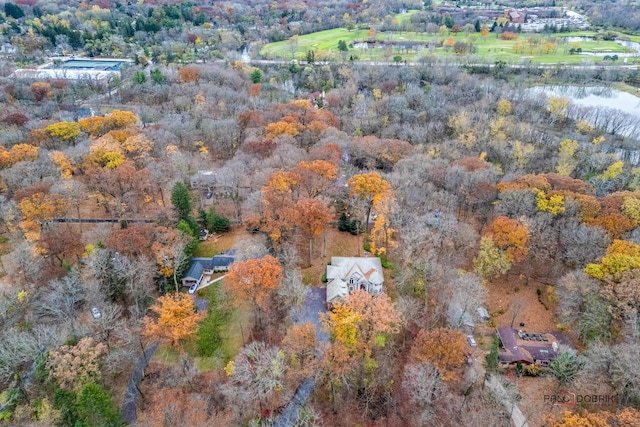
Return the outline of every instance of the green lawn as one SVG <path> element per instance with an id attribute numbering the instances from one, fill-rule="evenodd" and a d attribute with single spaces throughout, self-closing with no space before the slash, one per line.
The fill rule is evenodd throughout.
<path id="1" fill-rule="evenodd" d="M 597 41 L 565 42 L 561 38 L 571 36 L 594 36 L 596 32 L 579 32 L 547 35 L 523 33 L 514 40 L 503 40 L 491 32 L 486 38 L 477 33 L 444 33 L 432 34 L 412 32 L 378 32 L 375 40 L 386 41 L 413 41 L 443 43 L 451 38 L 453 42 L 473 43 L 477 50 L 474 57 L 480 62 L 492 62 L 503 60 L 512 63 L 527 61 L 535 63 L 563 63 L 574 64 L 598 62 L 606 55 L 618 54 L 629 50 L 612 41 Z M 343 40 L 349 45 L 366 40 L 368 31 L 364 30 L 347 31 L 344 27 L 300 36 L 293 42 L 288 40 L 265 45 L 261 52 L 266 59 L 292 60 L 290 59 L 304 60 L 307 51 L 313 50 L 317 61 L 327 60 L 340 61 L 343 57 L 337 48 L 339 40 Z M 350 48 L 345 57 L 353 56 L 359 61 L 391 61 L 396 55 L 407 61 L 416 61 L 425 56 L 434 56 L 438 58 L 449 58 L 453 60 L 470 59 L 465 55 L 457 55 L 449 48 L 442 47 L 436 48 L 407 51 L 395 49 L 371 48 L 373 49 Z M 585 52 L 598 52 L 595 56 L 570 54 L 569 50 L 578 48 Z M 540 47 L 551 41 L 553 48 L 545 54 Z M 536 46 L 531 49 L 529 41 L 536 41 Z M 523 46 L 518 50 L 517 45 Z"/>
<path id="2" fill-rule="evenodd" d="M 208 258 L 212 257 L 220 252 L 219 248 L 217 246 L 214 242 L 208 240 L 206 241 L 201 241 L 194 252 L 193 257 L 197 257 Z"/>

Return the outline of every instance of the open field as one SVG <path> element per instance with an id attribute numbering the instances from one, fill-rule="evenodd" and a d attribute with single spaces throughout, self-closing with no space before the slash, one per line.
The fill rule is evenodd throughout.
<path id="1" fill-rule="evenodd" d="M 398 55 L 402 61 L 417 61 L 425 57 L 432 57 L 452 60 L 461 59 L 483 62 L 494 62 L 500 60 L 512 63 L 526 61 L 549 64 L 559 63 L 576 64 L 601 62 L 606 55 L 611 56 L 634 52 L 614 42 L 601 40 L 570 42 L 565 41 L 564 37 L 593 37 L 597 33 L 586 31 L 548 35 L 527 33 L 518 34 L 515 40 L 503 40 L 492 32 L 484 37 L 479 33 L 451 33 L 447 32 L 434 34 L 411 32 L 379 32 L 374 36 L 379 45 L 371 48 L 353 47 L 355 43 L 363 43 L 369 40 L 367 29 L 349 31 L 343 27 L 300 36 L 294 41 L 287 40 L 265 45 L 261 52 L 266 59 L 305 60 L 306 52 L 310 50 L 314 51 L 316 60 L 332 60 L 337 61 L 351 58 L 361 61 L 390 61 Z M 472 54 L 456 54 L 453 47 L 457 43 L 463 43 L 474 46 L 477 51 Z M 390 45 L 395 42 L 414 42 L 423 45 L 417 49 L 405 49 Z M 339 52 L 338 47 L 339 40 L 344 40 L 349 47 L 348 52 Z M 570 54 L 571 49 L 580 49 L 594 54 Z M 635 62 L 640 58 L 629 57 L 626 62 Z M 627 37 L 633 41 L 638 37 Z M 388 47 L 382 47 L 386 42 Z M 619 62 L 625 60 L 620 57 Z"/>

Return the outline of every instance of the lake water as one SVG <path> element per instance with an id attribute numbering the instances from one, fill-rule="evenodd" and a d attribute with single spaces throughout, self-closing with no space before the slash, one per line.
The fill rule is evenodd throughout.
<path id="1" fill-rule="evenodd" d="M 640 98 L 629 93 L 609 88 L 598 86 L 589 87 L 575 86 L 540 86 L 529 89 L 533 94 L 544 94 L 549 97 L 564 97 L 568 98 L 575 104 L 586 107 L 604 107 L 614 109 L 633 116 L 640 119 Z"/>

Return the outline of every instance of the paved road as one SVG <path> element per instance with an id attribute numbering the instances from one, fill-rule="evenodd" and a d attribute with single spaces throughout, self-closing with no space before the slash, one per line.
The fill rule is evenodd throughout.
<path id="1" fill-rule="evenodd" d="M 210 281 L 199 286 L 198 289 L 199 290 L 209 286 L 225 278 L 227 276 L 226 274 L 212 281 Z"/>
<path id="2" fill-rule="evenodd" d="M 320 313 L 326 312 L 326 289 L 313 287 L 309 289 L 305 299 L 304 307 L 294 320 L 294 323 L 300 324 L 301 323 L 310 322 L 316 325 L 316 336 L 318 353 L 322 343 L 328 342 L 328 338 L 327 334 L 323 332 L 320 323 Z M 301 410 L 305 405 L 315 386 L 315 379 L 311 377 L 304 380 L 297 390 L 292 399 L 287 405 L 279 418 L 275 423 L 274 427 L 288 427 L 292 426 L 298 417 Z"/>
<path id="3" fill-rule="evenodd" d="M 515 427 L 528 427 L 527 419 L 521 411 L 515 402 L 514 402 L 509 398 L 507 393 L 500 381 L 493 375 L 489 375 L 484 384 L 492 391 L 505 408 L 511 415 L 512 422 Z"/>
<path id="4" fill-rule="evenodd" d="M 156 342 L 146 349 L 144 353 L 138 361 L 132 375 L 129 380 L 126 388 L 124 401 L 122 409 L 123 418 L 129 423 L 134 423 L 137 419 L 137 400 L 139 393 L 138 386 L 143 376 L 145 368 L 159 347 L 159 343 Z"/>

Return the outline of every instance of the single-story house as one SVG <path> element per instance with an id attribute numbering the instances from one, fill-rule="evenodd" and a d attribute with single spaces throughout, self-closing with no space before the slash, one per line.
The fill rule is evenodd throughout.
<path id="1" fill-rule="evenodd" d="M 503 347 L 499 348 L 498 359 L 499 363 L 503 368 L 519 362 L 524 365 L 535 364 L 542 366 L 548 366 L 560 354 L 559 349 L 559 344 L 566 344 L 567 342 L 563 335 L 559 332 L 547 333 L 530 333 L 510 327 L 501 327 L 496 329 Z"/>
<path id="2" fill-rule="evenodd" d="M 376 295 L 382 292 L 384 279 L 380 258 L 376 257 L 332 257 L 331 262 L 327 267 L 326 273 L 327 283 L 327 305 L 329 306 L 355 290 L 364 290 L 373 295 Z"/>
<path id="3" fill-rule="evenodd" d="M 195 283 L 200 284 L 205 274 L 206 275 L 210 275 L 217 272 L 227 272 L 235 260 L 234 256 L 235 251 L 226 251 L 228 253 L 216 255 L 211 258 L 192 258 L 189 266 L 182 278 L 182 285 L 189 287 Z"/>

